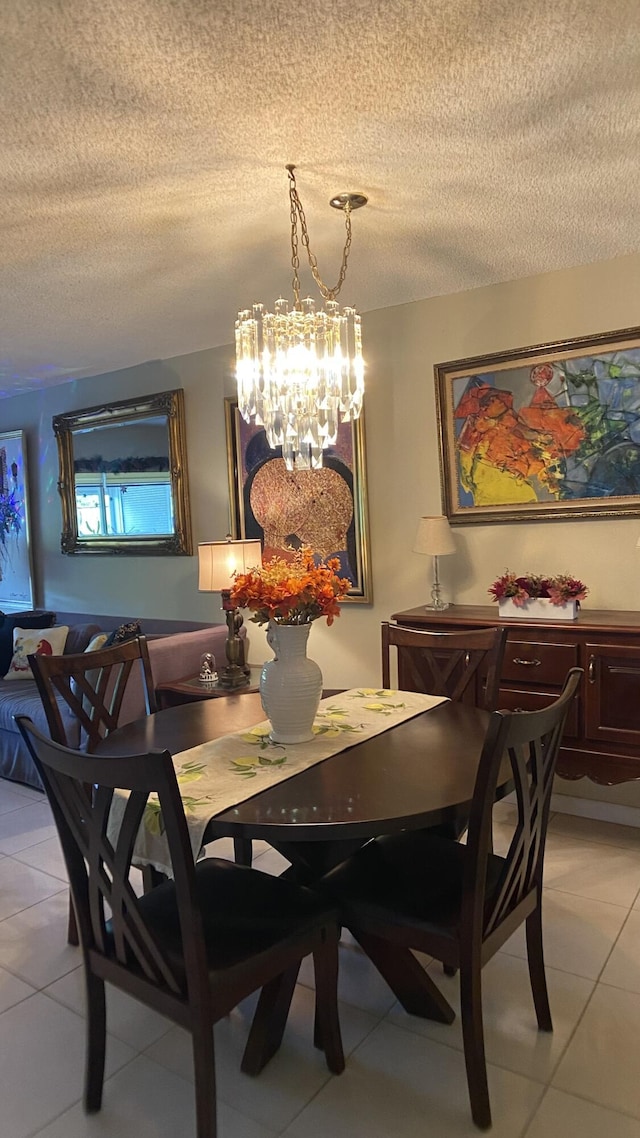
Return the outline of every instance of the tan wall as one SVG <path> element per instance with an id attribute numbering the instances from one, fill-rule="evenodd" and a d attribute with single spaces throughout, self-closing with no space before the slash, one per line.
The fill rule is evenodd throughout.
<path id="1" fill-rule="evenodd" d="M 331 629 L 315 624 L 309 650 L 321 666 L 328 687 L 379 683 L 379 623 L 393 611 L 427 601 L 430 560 L 410 552 L 419 515 L 441 512 L 433 369 L 436 362 L 640 324 L 640 254 L 616 260 L 367 313 L 362 320 L 367 365 L 366 434 L 374 605 L 349 605 Z M 216 597 L 198 594 L 196 558 L 145 558 L 103 559 L 59 554 L 60 513 L 56 489 L 57 459 L 51 424 L 53 414 L 92 405 L 109 397 L 116 399 L 182 386 L 185 391 L 189 468 L 195 542 L 223 538 L 229 523 L 223 397 L 233 393 L 233 349 L 224 347 L 84 380 L 0 402 L 0 430 L 26 428 L 28 436 L 39 602 L 55 608 L 189 619 L 216 618 Z M 485 603 L 488 583 L 505 567 L 571 571 L 590 584 L 592 606 L 640 608 L 640 558 L 635 548 L 640 528 L 640 519 L 630 519 L 458 527 L 458 553 L 440 562 L 444 590 L 458 603 Z M 252 659 L 258 662 L 268 654 L 261 632 L 252 627 Z M 632 790 L 615 791 L 613 800 L 631 802 Z"/>

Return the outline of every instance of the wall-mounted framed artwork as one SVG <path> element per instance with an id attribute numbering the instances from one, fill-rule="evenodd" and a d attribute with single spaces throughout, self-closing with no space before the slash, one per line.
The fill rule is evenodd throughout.
<path id="1" fill-rule="evenodd" d="M 26 444 L 24 432 L 19 431 L 0 433 L 0 611 L 18 611 L 33 608 L 33 593 L 26 457 Z"/>
<path id="2" fill-rule="evenodd" d="M 453 524 L 587 518 L 640 515 L 640 327 L 438 364 L 435 373 L 444 511 Z"/>
<path id="3" fill-rule="evenodd" d="M 306 544 L 323 558 L 338 557 L 342 575 L 353 583 L 345 600 L 351 602 L 370 603 L 372 599 L 370 569 L 363 419 L 341 425 L 336 445 L 325 452 L 323 469 L 310 471 L 287 471 L 280 449 L 270 450 L 263 427 L 245 421 L 239 413 L 236 398 L 226 398 L 225 405 L 232 537 L 259 538 L 263 543 L 263 557 L 288 556 L 292 550 Z"/>

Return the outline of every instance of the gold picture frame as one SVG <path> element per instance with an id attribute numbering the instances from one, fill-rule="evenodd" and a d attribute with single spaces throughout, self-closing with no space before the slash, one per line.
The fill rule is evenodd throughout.
<path id="1" fill-rule="evenodd" d="M 632 328 L 438 364 L 434 367 L 435 378 L 444 512 L 453 524 L 572 519 L 640 515 L 640 328 Z"/>
<path id="2" fill-rule="evenodd" d="M 232 537 L 237 538 L 260 538 L 265 556 L 284 555 L 293 547 L 308 545 L 322 557 L 333 556 L 340 560 L 341 575 L 353 582 L 345 602 L 372 603 L 369 545 L 364 430 L 362 415 L 354 422 L 341 424 L 336 445 L 325 453 L 323 469 L 313 471 L 286 471 L 280 449 L 270 450 L 263 427 L 247 422 L 240 416 L 236 398 L 225 398 L 225 411 Z"/>
<path id="3" fill-rule="evenodd" d="M 191 555 L 193 551 L 189 498 L 183 389 L 169 391 L 128 399 L 55 416 L 52 423 L 58 446 L 59 468 L 58 488 L 62 507 L 61 551 L 65 554 Z M 94 481 L 110 478 L 120 481 L 119 493 L 127 491 L 126 481 L 153 477 L 152 471 L 161 471 L 165 491 L 170 497 L 170 524 L 161 532 L 116 532 L 102 520 L 96 532 L 84 532 L 78 504 L 78 493 L 84 480 Z M 159 438 L 162 464 L 156 463 L 153 450 L 145 452 L 138 440 L 151 432 Z"/>

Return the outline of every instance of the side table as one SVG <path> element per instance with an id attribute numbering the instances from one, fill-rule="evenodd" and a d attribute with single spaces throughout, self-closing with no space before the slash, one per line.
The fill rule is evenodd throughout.
<path id="1" fill-rule="evenodd" d="M 253 693 L 257 692 L 262 666 L 250 666 L 250 678 L 248 684 L 239 688 L 232 689 L 224 687 L 217 682 L 213 684 L 206 685 L 202 683 L 197 675 L 185 677 L 175 680 L 162 683 L 156 687 L 156 696 L 159 710 L 183 705 L 188 703 L 217 698 L 225 695 Z"/>

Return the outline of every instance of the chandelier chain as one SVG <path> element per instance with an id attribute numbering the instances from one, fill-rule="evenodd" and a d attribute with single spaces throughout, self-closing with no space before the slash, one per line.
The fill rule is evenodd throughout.
<path id="1" fill-rule="evenodd" d="M 300 239 L 307 252 L 308 260 L 312 275 L 324 300 L 333 300 L 339 293 L 346 277 L 348 259 L 352 241 L 351 218 L 351 208 L 348 201 L 344 207 L 346 235 L 341 267 L 336 285 L 332 288 L 325 285 L 320 276 L 316 256 L 311 252 L 305 213 L 297 189 L 293 166 L 287 166 L 289 185 L 291 232 L 291 244 L 293 276 L 292 281 L 296 308 L 300 308 L 299 250 L 297 225 L 299 218 L 301 235 Z"/>

